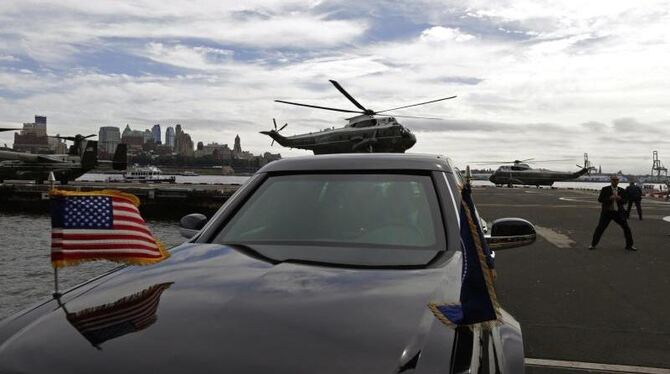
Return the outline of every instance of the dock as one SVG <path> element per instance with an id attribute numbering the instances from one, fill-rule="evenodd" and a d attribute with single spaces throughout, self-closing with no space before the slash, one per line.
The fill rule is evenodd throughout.
<path id="1" fill-rule="evenodd" d="M 164 220 L 178 218 L 186 214 L 197 212 L 210 216 L 241 186 L 237 184 L 176 184 L 158 183 L 154 184 L 140 183 L 77 182 L 72 182 L 66 186 L 55 185 L 58 189 L 74 191 L 85 191 L 107 189 L 112 189 L 133 194 L 139 197 L 141 202 L 140 211 L 145 218 Z M 0 211 L 17 212 L 48 213 L 49 207 L 49 200 L 48 193 L 50 186 L 46 184 L 40 185 L 28 183 L 0 183 Z"/>
<path id="2" fill-rule="evenodd" d="M 518 217 L 527 219 L 537 226 L 538 239 L 533 245 L 496 252 L 496 287 L 501 305 L 519 321 L 523 330 L 527 373 L 623 372 L 630 373 L 670 373 L 670 267 L 670 203 L 660 200 L 643 198 L 643 220 L 639 222 L 634 206 L 629 222 L 638 252 L 625 251 L 623 233 L 618 225 L 612 222 L 605 232 L 596 250 L 587 250 L 601 210 L 596 191 L 524 188 L 476 188 L 474 198 L 481 216 L 489 222 L 501 217 Z"/>

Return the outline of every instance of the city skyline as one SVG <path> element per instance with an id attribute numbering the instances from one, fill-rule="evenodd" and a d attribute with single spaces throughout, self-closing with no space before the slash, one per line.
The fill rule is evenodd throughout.
<path id="1" fill-rule="evenodd" d="M 402 123 L 417 134 L 417 143 L 409 152 L 446 154 L 462 166 L 478 160 L 551 159 L 570 157 L 578 162 L 585 151 L 606 170 L 643 173 L 651 167 L 653 150 L 658 150 L 662 160 L 670 157 L 670 108 L 666 104 L 670 83 L 669 9 L 665 1 L 622 2 L 500 1 L 485 2 L 453 1 L 388 2 L 311 1 L 223 3 L 143 1 L 134 7 L 119 1 L 95 7 L 84 1 L 65 2 L 8 2 L 0 5 L 0 31 L 6 36 L 0 46 L 0 126 L 18 125 L 36 111 L 50 118 L 59 134 L 85 133 L 93 125 L 128 123 L 144 128 L 176 122 L 189 127 L 193 139 L 231 139 L 238 133 L 252 152 L 281 151 L 284 156 L 306 155 L 310 152 L 269 147 L 270 140 L 257 132 L 272 128 L 272 118 L 289 125 L 284 134 L 289 135 L 345 125 L 346 115 L 278 104 L 274 98 L 349 109 L 351 105 L 327 81 L 335 78 L 366 107 L 381 109 L 457 94 L 457 99 L 402 111 L 397 114 L 439 117 L 442 121 L 402 119 Z M 543 165 L 560 170 L 573 169 L 574 162 Z M 0 134 L 0 143 L 11 143 L 11 134 Z"/>
<path id="2" fill-rule="evenodd" d="M 242 149 L 240 137 L 237 133 L 233 141 L 233 148 L 228 147 L 228 142 L 219 143 L 210 139 L 207 144 L 200 141 L 196 144 L 180 124 L 165 127 L 165 143 L 161 142 L 160 124 L 155 124 L 149 129 L 133 129 L 127 123 L 122 132 L 120 127 L 114 126 L 100 126 L 97 133 L 98 153 L 103 159 L 110 159 L 116 150 L 117 145 L 123 143 L 127 145 L 129 156 L 144 154 L 156 156 L 178 156 L 196 158 L 210 156 L 219 161 L 238 159 L 250 160 L 256 158 L 263 159 L 265 163 L 270 160 L 281 158 L 281 153 L 262 152 L 257 156 L 250 152 Z M 46 116 L 35 115 L 35 122 L 24 122 L 21 129 L 17 130 L 14 136 L 13 150 L 34 153 L 53 153 L 62 154 L 67 152 L 67 144 L 53 135 L 49 135 Z"/>

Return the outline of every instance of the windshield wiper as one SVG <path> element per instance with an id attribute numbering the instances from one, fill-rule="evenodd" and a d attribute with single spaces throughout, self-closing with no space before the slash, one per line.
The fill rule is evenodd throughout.
<path id="1" fill-rule="evenodd" d="M 239 243 L 220 243 L 230 247 L 252 258 L 274 265 L 281 264 L 279 263 L 285 262 L 270 257 L 264 254 L 253 248 L 247 244 Z"/>

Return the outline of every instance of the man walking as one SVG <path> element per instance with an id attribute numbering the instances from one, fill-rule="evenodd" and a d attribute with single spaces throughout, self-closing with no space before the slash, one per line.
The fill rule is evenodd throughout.
<path id="1" fill-rule="evenodd" d="M 602 205 L 602 208 L 598 225 L 594 233 L 592 241 L 588 249 L 595 249 L 603 233 L 610 221 L 614 220 L 617 224 L 621 226 L 624 232 L 626 243 L 626 250 L 636 251 L 638 249 L 633 246 L 633 240 L 631 231 L 627 223 L 624 209 L 625 195 L 625 190 L 618 186 L 619 178 L 615 174 L 611 178 L 611 185 L 602 188 L 599 195 L 598 200 Z"/>
<path id="2" fill-rule="evenodd" d="M 638 215 L 640 220 L 642 220 L 642 211 L 641 207 L 642 191 L 640 187 L 636 185 L 634 181 L 631 180 L 629 186 L 625 189 L 626 197 L 628 201 L 626 212 L 626 218 L 630 218 L 630 214 L 633 203 L 635 204 Z"/>

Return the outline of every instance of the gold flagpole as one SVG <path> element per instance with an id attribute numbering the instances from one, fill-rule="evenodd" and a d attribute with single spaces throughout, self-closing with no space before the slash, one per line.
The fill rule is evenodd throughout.
<path id="1" fill-rule="evenodd" d="M 58 268 L 54 266 L 54 288 L 53 297 L 59 300 L 61 293 L 59 292 L 58 281 Z M 49 174 L 48 179 L 50 186 L 50 192 L 53 192 L 55 187 L 54 188 L 55 182 L 55 177 L 53 172 L 52 170 Z"/>

